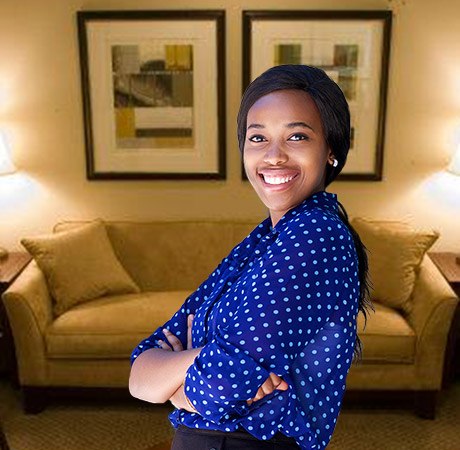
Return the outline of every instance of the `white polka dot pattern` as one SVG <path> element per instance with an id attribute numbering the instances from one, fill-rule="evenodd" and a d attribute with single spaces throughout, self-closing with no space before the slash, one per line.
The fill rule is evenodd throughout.
<path id="1" fill-rule="evenodd" d="M 163 326 L 159 328 L 133 351 L 131 362 L 145 349 L 159 346 L 156 340 L 165 338 L 161 330 L 166 327 L 186 344 L 187 314 L 195 313 L 192 334 L 193 347 L 204 347 L 186 374 L 185 391 L 198 413 L 176 410 L 169 417 L 176 428 L 180 423 L 192 427 L 232 431 L 241 426 L 261 440 L 269 439 L 278 431 L 295 438 L 301 449 L 325 449 L 332 436 L 341 405 L 356 338 L 356 320 L 359 296 L 358 261 L 352 236 L 338 215 L 337 195 L 320 190 L 286 213 L 273 228 L 269 216 L 224 258 L 207 280 L 186 300 L 180 310 Z M 277 390 L 248 407 L 246 400 L 253 397 L 271 371 L 280 376 L 290 385 L 287 391 Z"/>

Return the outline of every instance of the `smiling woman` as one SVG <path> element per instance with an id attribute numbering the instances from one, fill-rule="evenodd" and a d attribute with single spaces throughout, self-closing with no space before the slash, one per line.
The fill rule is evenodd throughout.
<path id="1" fill-rule="evenodd" d="M 248 179 L 270 213 L 242 242 L 235 246 L 169 321 L 140 343 L 133 351 L 130 390 L 134 396 L 152 402 L 171 401 L 176 408 L 169 418 L 176 430 L 172 450 L 219 448 L 223 450 L 258 449 L 325 449 L 331 438 L 340 411 L 347 375 L 353 359 L 360 356 L 361 346 L 356 327 L 357 314 L 370 306 L 366 251 L 336 195 L 325 191 L 325 187 L 336 177 L 345 163 L 350 141 L 350 119 L 347 103 L 339 87 L 321 70 L 312 66 L 275 66 L 252 82 L 244 94 L 238 118 L 238 138 Z"/>

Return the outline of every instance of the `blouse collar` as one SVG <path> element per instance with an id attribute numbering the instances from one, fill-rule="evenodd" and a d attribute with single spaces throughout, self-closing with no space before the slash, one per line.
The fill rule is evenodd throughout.
<path id="1" fill-rule="evenodd" d="M 273 228 L 270 215 L 265 219 L 236 247 L 230 256 L 240 268 L 244 265 L 247 259 L 254 254 L 256 247 L 261 251 L 287 226 L 289 222 L 295 218 L 299 213 L 310 210 L 314 208 L 318 208 L 330 211 L 335 214 L 338 214 L 337 199 L 337 195 L 323 190 L 313 194 L 294 207 L 289 210 L 284 215 Z"/>
<path id="2" fill-rule="evenodd" d="M 338 215 L 338 207 L 337 194 L 328 192 L 322 190 L 316 192 L 305 199 L 300 203 L 286 212 L 273 228 L 272 224 L 271 217 L 267 217 L 263 222 L 265 229 L 269 232 L 278 234 L 286 225 L 289 222 L 300 213 L 310 210 L 316 207 L 330 211 Z"/>

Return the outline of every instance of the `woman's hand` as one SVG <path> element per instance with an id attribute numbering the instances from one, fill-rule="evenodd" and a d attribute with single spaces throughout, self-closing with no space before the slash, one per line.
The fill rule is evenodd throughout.
<path id="1" fill-rule="evenodd" d="M 158 342 L 164 350 L 171 351 L 183 351 L 184 349 L 181 341 L 173 334 L 167 329 L 162 329 L 163 332 L 168 342 L 171 344 L 172 348 L 163 340 L 159 340 Z M 193 314 L 190 314 L 187 319 L 187 349 L 192 349 L 192 328 L 194 316 Z"/>
<path id="2" fill-rule="evenodd" d="M 184 387 L 183 383 L 172 396 L 169 400 L 176 408 L 186 410 L 190 412 L 198 412 L 188 400 L 185 395 Z"/>
<path id="3" fill-rule="evenodd" d="M 251 405 L 252 403 L 261 399 L 272 392 L 277 389 L 280 390 L 287 390 L 289 386 L 282 378 L 275 374 L 271 372 L 269 376 L 266 380 L 258 390 L 254 398 L 247 400 L 248 405 Z"/>

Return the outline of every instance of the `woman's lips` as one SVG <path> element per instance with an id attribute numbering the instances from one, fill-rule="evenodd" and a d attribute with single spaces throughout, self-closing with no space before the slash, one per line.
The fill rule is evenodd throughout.
<path id="1" fill-rule="evenodd" d="M 288 181 L 283 183 L 275 184 L 271 184 L 266 182 L 264 178 L 263 174 L 259 174 L 259 176 L 262 182 L 263 186 L 267 189 L 276 191 L 283 190 L 289 188 L 298 177 L 299 173 L 296 173 L 291 180 Z M 273 178 L 277 177 L 278 178 L 286 178 L 293 175 L 292 173 L 288 174 L 282 174 L 271 175 L 270 177 L 267 172 L 267 177 Z"/>

